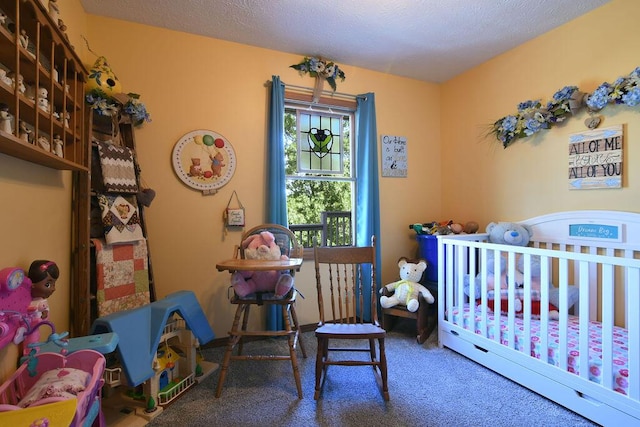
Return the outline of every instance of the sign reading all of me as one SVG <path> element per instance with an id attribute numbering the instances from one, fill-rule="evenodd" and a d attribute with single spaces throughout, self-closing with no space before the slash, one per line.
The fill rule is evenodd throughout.
<path id="1" fill-rule="evenodd" d="M 599 129 L 571 135 L 569 143 L 569 161 L 568 166 L 569 189 L 575 190 L 605 188 L 621 188 L 622 177 L 623 133 L 622 125 Z"/>

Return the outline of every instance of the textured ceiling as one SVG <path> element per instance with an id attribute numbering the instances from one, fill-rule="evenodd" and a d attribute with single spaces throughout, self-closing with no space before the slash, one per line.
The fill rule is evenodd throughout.
<path id="1" fill-rule="evenodd" d="M 485 61 L 604 4 L 610 0 L 107 0 L 80 0 L 87 13 L 190 33 L 301 55 L 318 56 L 332 60 L 341 65 L 350 65 L 430 82 L 443 82 Z"/>

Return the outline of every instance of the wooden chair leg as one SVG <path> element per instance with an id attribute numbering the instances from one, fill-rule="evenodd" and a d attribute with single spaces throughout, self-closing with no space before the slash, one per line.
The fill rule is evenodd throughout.
<path id="1" fill-rule="evenodd" d="M 383 397 L 385 401 L 389 401 L 390 399 L 388 388 L 387 365 L 386 355 L 385 348 L 385 342 L 384 338 L 379 338 L 380 363 L 379 368 L 380 366 L 380 371 L 382 382 L 382 391 Z"/>
<path id="2" fill-rule="evenodd" d="M 291 362 L 299 399 L 302 399 L 303 397 L 300 374 L 297 359 L 295 344 L 297 332 L 292 329 L 291 323 L 289 320 L 289 315 L 288 315 L 290 307 L 282 304 L 282 314 L 284 321 L 285 330 L 289 332 L 288 337 L 287 335 L 289 350 L 290 358 Z"/>
<path id="3" fill-rule="evenodd" d="M 221 396 L 223 386 L 229 366 L 234 346 L 238 343 L 241 336 L 237 335 L 240 318 L 243 311 L 243 305 L 241 304 L 237 307 L 231 330 L 229 333 L 228 341 L 223 360 L 220 368 L 220 372 L 215 397 L 218 398 Z"/>
<path id="4" fill-rule="evenodd" d="M 324 359 L 326 355 L 327 349 L 326 339 L 318 337 L 317 340 L 317 352 L 316 359 L 315 382 L 315 388 L 314 399 L 318 400 L 320 395 L 321 389 L 321 385 L 323 377 L 324 365 Z"/>
<path id="5" fill-rule="evenodd" d="M 292 322 L 292 328 L 296 331 L 294 344 L 294 348 L 299 344 L 303 357 L 307 358 L 306 350 L 305 349 L 303 343 L 301 339 L 302 331 L 299 325 L 295 308 L 295 303 L 290 305 L 290 309 L 289 311 L 291 316 Z"/>
<path id="6" fill-rule="evenodd" d="M 250 308 L 250 304 L 239 304 L 239 308 L 241 308 L 244 312 L 241 331 L 246 332 L 248 323 Z M 241 336 L 238 343 L 238 355 L 241 355 L 243 351 L 243 347 L 244 341 Z"/>

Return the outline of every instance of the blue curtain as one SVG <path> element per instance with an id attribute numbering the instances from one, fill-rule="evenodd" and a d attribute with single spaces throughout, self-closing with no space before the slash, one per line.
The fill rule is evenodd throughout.
<path id="1" fill-rule="evenodd" d="M 372 235 L 376 237 L 376 264 L 381 266 L 380 212 L 379 191 L 377 133 L 375 105 L 375 97 L 372 93 L 357 96 L 357 106 L 355 121 L 357 139 L 356 166 L 357 170 L 356 199 L 356 245 L 365 246 L 370 244 Z M 267 157 L 267 196 L 266 200 L 267 222 L 288 226 L 285 180 L 284 139 L 284 85 L 278 76 L 272 76 L 271 95 L 270 100 Z M 277 307 L 272 306 L 267 314 L 267 329 L 278 330 L 284 327 L 283 320 Z M 369 308 L 372 302 L 365 299 L 365 320 L 370 320 L 371 314 Z M 379 273 L 377 279 L 379 285 L 381 279 Z M 369 278 L 370 272 L 366 272 Z"/>
<path id="2" fill-rule="evenodd" d="M 356 199 L 356 246 L 368 246 L 373 235 L 376 239 L 376 262 L 378 269 L 381 264 L 380 208 L 379 193 L 377 133 L 375 105 L 375 95 L 371 93 L 357 96 L 357 109 L 355 114 L 356 142 L 356 166 L 357 170 Z M 371 321 L 369 293 L 365 292 L 364 311 L 365 320 Z M 378 270 L 376 279 L 379 286 L 381 279 Z M 371 272 L 366 272 L 369 278 Z"/>
<path id="3" fill-rule="evenodd" d="M 267 162 L 266 180 L 267 184 L 266 195 L 266 204 L 267 222 L 288 226 L 285 181 L 284 134 L 284 85 L 280 80 L 279 76 L 272 76 L 271 92 L 268 125 Z M 267 319 L 267 330 L 280 330 L 284 328 L 284 321 L 278 306 L 268 306 Z"/>

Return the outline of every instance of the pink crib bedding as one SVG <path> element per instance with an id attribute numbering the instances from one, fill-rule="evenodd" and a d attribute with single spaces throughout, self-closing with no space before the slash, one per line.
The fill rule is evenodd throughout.
<path id="1" fill-rule="evenodd" d="M 614 326 L 613 335 L 613 360 L 614 390 L 627 396 L 628 384 L 628 333 L 626 329 Z M 589 380 L 598 383 L 602 383 L 602 331 L 600 322 L 589 321 Z M 569 316 L 568 321 L 567 363 L 568 371 L 576 374 L 580 374 L 579 354 L 579 325 L 577 316 Z M 547 363 L 559 367 L 559 321 L 549 320 L 549 328 Z M 543 360 L 540 335 L 540 320 L 531 319 L 531 356 Z M 460 325 L 465 329 L 471 330 L 471 322 L 472 312 L 469 306 L 465 305 L 461 323 L 459 307 L 453 310 L 453 323 Z M 514 348 L 519 351 L 524 351 L 525 334 L 524 329 L 524 321 L 520 318 L 515 318 L 515 342 Z M 500 342 L 508 346 L 508 325 L 506 316 L 500 316 Z M 491 313 L 487 313 L 487 337 L 495 340 L 495 316 Z M 477 306 L 474 315 L 473 331 L 481 335 L 481 308 Z"/>

